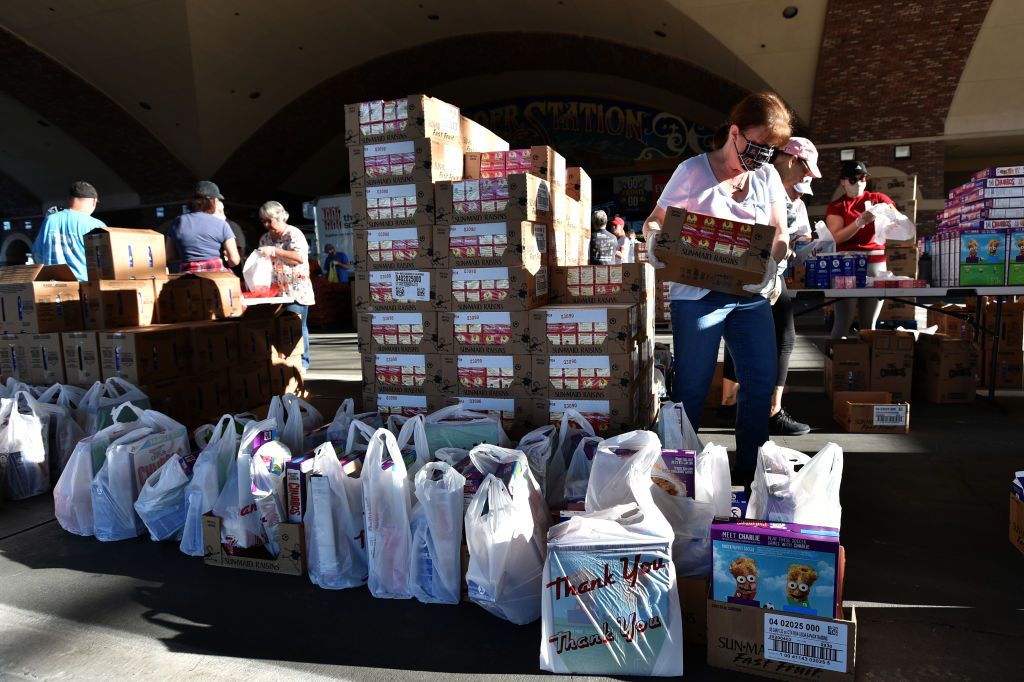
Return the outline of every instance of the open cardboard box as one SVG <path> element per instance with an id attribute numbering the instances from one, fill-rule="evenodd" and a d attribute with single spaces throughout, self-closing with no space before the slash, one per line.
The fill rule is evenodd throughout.
<path id="1" fill-rule="evenodd" d="M 66 265 L 19 265 L 0 268 L 0 327 L 6 332 L 44 333 L 83 330 L 84 322 L 80 300 L 79 283 L 71 269 Z"/>
<path id="2" fill-rule="evenodd" d="M 302 524 L 280 523 L 281 552 L 277 558 L 270 558 L 265 548 L 261 547 L 239 550 L 230 555 L 221 542 L 221 519 L 208 512 L 203 517 L 204 562 L 209 565 L 213 565 L 289 575 L 303 575 L 305 571 L 305 555 L 304 536 Z"/>
<path id="3" fill-rule="evenodd" d="M 839 391 L 834 394 L 833 414 L 836 421 L 849 433 L 905 433 L 909 432 L 910 407 L 909 403 L 894 403 L 891 393 L 874 391 Z"/>

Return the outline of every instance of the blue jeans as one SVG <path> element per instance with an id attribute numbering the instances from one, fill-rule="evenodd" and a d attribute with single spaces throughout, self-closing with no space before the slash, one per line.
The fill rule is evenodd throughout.
<path id="1" fill-rule="evenodd" d="M 761 296 L 743 297 L 710 291 L 702 300 L 671 301 L 671 317 L 673 336 L 674 370 L 671 400 L 683 403 L 686 415 L 696 430 L 700 425 L 704 403 L 716 368 L 719 346 L 724 335 L 727 347 L 734 360 L 739 389 L 735 431 L 737 444 L 734 483 L 748 484 L 752 480 L 758 449 L 769 437 L 768 424 L 777 370 L 775 332 L 770 302 Z"/>
<path id="2" fill-rule="evenodd" d="M 309 349 L 309 337 L 307 324 L 308 310 L 308 306 L 293 303 L 285 306 L 284 311 L 291 312 L 300 315 L 301 321 L 303 344 L 302 362 L 303 370 L 308 370 L 310 362 Z"/>

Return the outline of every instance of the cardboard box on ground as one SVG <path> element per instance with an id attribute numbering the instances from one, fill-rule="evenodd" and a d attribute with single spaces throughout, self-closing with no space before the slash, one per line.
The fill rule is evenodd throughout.
<path id="1" fill-rule="evenodd" d="M 915 368 L 914 375 L 915 393 L 926 401 L 934 403 L 972 403 L 976 398 L 978 382 L 977 373 L 979 365 L 979 355 L 970 342 L 939 334 L 934 335 L 920 334 L 915 347 Z"/>
<path id="2" fill-rule="evenodd" d="M 203 516 L 203 539 L 207 552 L 204 558 L 205 564 L 233 568 L 237 568 L 288 575 L 303 575 L 305 571 L 305 545 L 302 524 L 288 523 L 281 523 L 279 527 L 281 549 L 278 558 L 269 558 L 264 547 L 251 548 L 247 550 L 235 550 L 232 554 L 221 542 L 221 520 L 209 513 Z"/>
<path id="3" fill-rule="evenodd" d="M 80 330 L 84 328 L 78 282 L 68 265 L 21 265 L 0 267 L 0 328 L 7 333 L 42 333 Z"/>
<path id="4" fill-rule="evenodd" d="M 41 334 L 18 334 L 16 343 L 19 347 L 16 357 L 21 358 L 20 380 L 33 386 L 49 386 L 56 383 L 62 384 L 66 382 L 60 333 L 53 332 Z"/>
<path id="5" fill-rule="evenodd" d="M 860 333 L 860 338 L 871 345 L 871 369 L 868 385 L 871 391 L 886 391 L 892 393 L 892 397 L 898 402 L 910 401 L 913 378 L 914 354 L 914 334 L 907 332 L 876 330 L 865 330 Z"/>
<path id="6" fill-rule="evenodd" d="M 833 398 L 833 417 L 848 433 L 905 433 L 909 432 L 910 416 L 910 407 L 908 403 L 894 401 L 893 395 L 887 392 L 865 391 L 837 391 Z"/>

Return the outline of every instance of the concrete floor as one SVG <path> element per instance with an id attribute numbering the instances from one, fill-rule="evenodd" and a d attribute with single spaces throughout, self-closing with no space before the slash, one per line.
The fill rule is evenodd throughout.
<path id="1" fill-rule="evenodd" d="M 179 552 L 175 544 L 139 540 L 110 544 L 66 534 L 52 518 L 52 499 L 46 497 L 0 506 L 0 679 L 183 677 L 278 679 L 286 677 L 363 679 L 518 678 L 538 674 L 539 624 L 515 626 L 491 616 L 475 605 L 427 606 L 411 601 L 374 600 L 364 589 L 329 592 L 312 586 L 307 579 L 209 567 Z M 1020 680 L 1019 647 L 1024 647 L 1024 557 L 1008 543 L 1008 491 L 1012 472 L 1024 467 L 1021 445 L 1024 396 L 1003 394 L 995 406 L 981 400 L 967 407 L 913 404 L 911 434 L 898 436 L 856 435 L 838 432 L 821 389 L 819 340 L 801 336 L 794 359 L 786 408 L 816 428 L 808 437 L 781 439 L 786 446 L 812 453 L 832 439 L 845 449 L 843 542 L 848 554 L 845 605 L 858 607 L 857 678 L 871 680 Z M 315 335 L 310 383 L 325 408 L 360 390 L 358 359 L 353 334 Z M 695 680 L 750 679 L 707 667 L 701 648 L 686 648 L 686 676 Z M 732 446 L 731 432 L 711 428 L 704 438 Z"/>

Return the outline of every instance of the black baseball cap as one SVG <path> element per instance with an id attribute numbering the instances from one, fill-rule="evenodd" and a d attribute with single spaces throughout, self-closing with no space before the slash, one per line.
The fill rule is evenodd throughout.
<path id="1" fill-rule="evenodd" d="M 841 167 L 841 178 L 854 178 L 861 175 L 868 175 L 867 169 L 864 163 L 859 161 L 843 161 Z"/>
<path id="2" fill-rule="evenodd" d="M 71 198 L 98 198 L 98 194 L 96 189 L 91 183 L 84 181 L 76 181 L 69 187 L 68 196 Z"/>
<path id="3" fill-rule="evenodd" d="M 224 197 L 221 193 L 218 186 L 211 181 L 205 180 L 203 181 L 199 181 L 195 186 L 195 196 L 210 199 L 218 199 L 223 201 Z"/>

